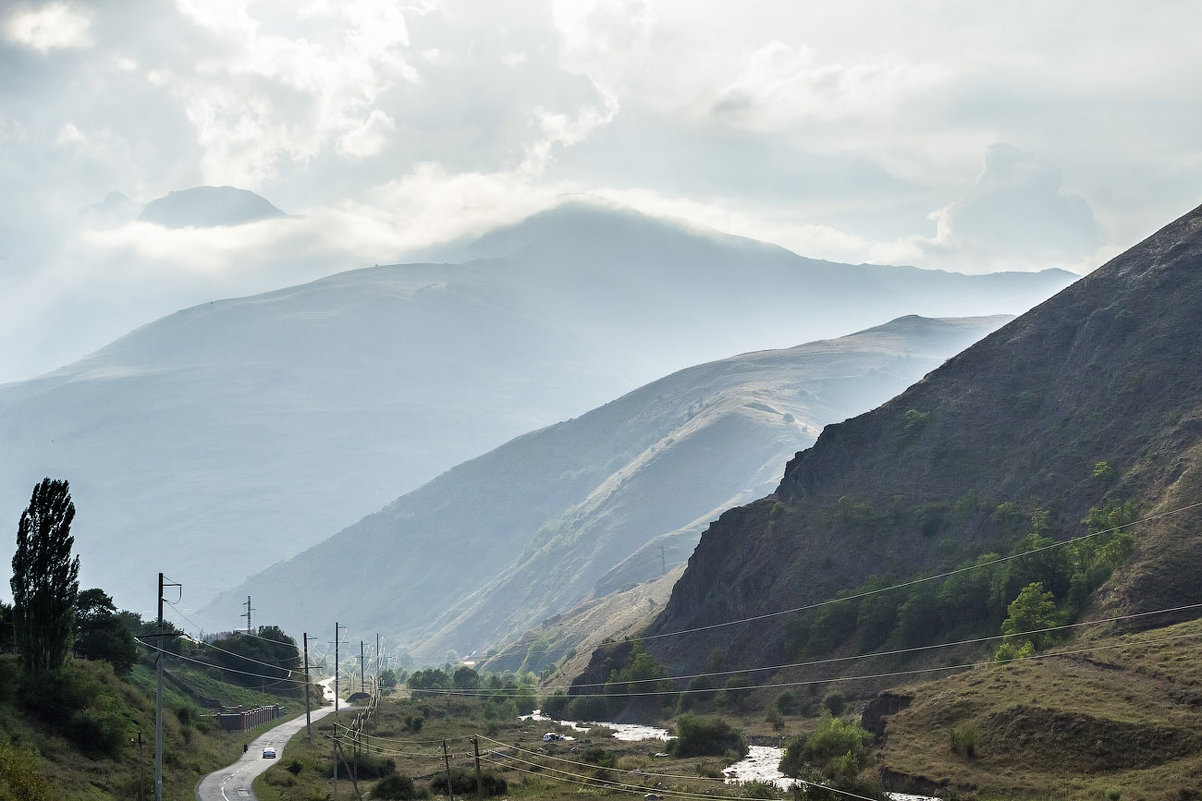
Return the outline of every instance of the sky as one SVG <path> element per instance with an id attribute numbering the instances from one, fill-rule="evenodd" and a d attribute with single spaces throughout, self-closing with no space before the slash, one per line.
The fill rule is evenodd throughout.
<path id="1" fill-rule="evenodd" d="M 292 285 L 347 269 L 401 261 L 425 248 L 508 224 L 567 199 L 587 198 L 776 243 L 809 257 L 978 272 L 1062 267 L 1083 274 L 1202 202 L 1202 71 L 1196 67 L 1202 5 L 1192 0 L 966 3 L 961 0 L 790 0 L 558 0 L 551 2 L 396 0 L 58 0 L 0 5 L 0 382 L 26 379 L 69 363 L 144 323 L 189 305 Z M 169 192 L 202 185 L 233 186 L 257 192 L 290 216 L 236 227 L 168 229 L 135 219 L 142 205 Z"/>

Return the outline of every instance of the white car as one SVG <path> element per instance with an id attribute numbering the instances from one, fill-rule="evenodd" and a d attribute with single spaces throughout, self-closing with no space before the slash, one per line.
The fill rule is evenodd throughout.
<path id="1" fill-rule="evenodd" d="M 271 747 L 265 747 L 262 752 L 262 757 L 266 759 L 273 759 L 277 757 L 277 753 L 275 748 Z"/>

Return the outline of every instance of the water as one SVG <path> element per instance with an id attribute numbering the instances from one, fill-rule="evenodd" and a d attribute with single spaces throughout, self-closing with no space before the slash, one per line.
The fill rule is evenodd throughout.
<path id="1" fill-rule="evenodd" d="M 568 727 L 575 731 L 586 732 L 592 727 L 602 727 L 614 730 L 614 738 L 623 741 L 659 740 L 666 741 L 671 737 L 666 729 L 639 724 L 626 724 L 607 722 L 593 722 L 583 723 L 575 721 L 555 720 L 541 714 L 541 710 L 536 710 L 530 715 L 522 716 L 522 720 L 544 721 Z"/>
<path id="2" fill-rule="evenodd" d="M 723 770 L 728 785 L 756 781 L 769 783 L 783 790 L 790 790 L 797 780 L 782 775 L 778 768 L 783 752 L 781 748 L 765 746 L 750 746 L 748 756 Z"/>
<path id="3" fill-rule="evenodd" d="M 726 783 L 730 785 L 755 781 L 769 783 L 784 791 L 789 791 L 798 781 L 785 776 L 777 769 L 784 752 L 782 748 L 767 746 L 750 746 L 748 756 L 725 769 Z M 602 727 L 614 730 L 614 738 L 622 741 L 657 740 L 667 741 L 670 737 L 666 729 L 638 724 L 624 724 L 608 722 L 591 722 L 584 724 L 574 721 L 558 721 L 541 714 L 538 709 L 530 715 L 522 716 L 523 720 L 543 721 L 569 727 L 574 731 L 585 732 L 591 727 Z M 942 801 L 936 798 L 906 794 L 890 793 L 889 797 L 895 801 Z"/>
<path id="4" fill-rule="evenodd" d="M 782 790 L 789 791 L 798 781 L 780 774 L 778 766 L 783 754 L 783 748 L 764 746 L 750 746 L 748 756 L 724 770 L 727 784 L 732 784 L 756 781 L 769 783 Z M 942 801 L 936 798 L 908 794 L 888 793 L 889 797 L 894 801 Z"/>

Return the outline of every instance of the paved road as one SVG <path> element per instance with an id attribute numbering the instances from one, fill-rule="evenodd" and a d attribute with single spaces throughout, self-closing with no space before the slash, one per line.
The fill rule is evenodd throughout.
<path id="1" fill-rule="evenodd" d="M 248 749 L 236 763 L 206 776 L 196 786 L 197 801 L 256 801 L 250 786 L 254 779 L 285 756 L 285 744 L 296 734 L 304 730 L 306 722 L 305 714 L 301 715 L 274 728 L 254 739 Z M 331 705 L 312 710 L 311 718 L 314 722 L 335 710 Z M 277 754 L 277 759 L 263 759 L 262 750 L 267 746 L 275 747 Z M 327 683 L 323 683 L 328 701 L 332 702 L 333 694 Z M 339 710 L 352 708 L 342 703 Z"/>

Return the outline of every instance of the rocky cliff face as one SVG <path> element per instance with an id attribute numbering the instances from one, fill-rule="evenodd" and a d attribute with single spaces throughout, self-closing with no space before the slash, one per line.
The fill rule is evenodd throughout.
<path id="1" fill-rule="evenodd" d="M 675 667 L 704 665 L 710 652 L 724 650 L 732 667 L 767 663 L 783 654 L 785 610 L 822 600 L 875 574 L 922 576 L 994 547 L 1035 509 L 1047 509 L 1051 533 L 1062 538 L 1085 533 L 1079 523 L 1088 509 L 1109 499 L 1137 499 L 1144 513 L 1169 511 L 1197 500 L 1186 488 L 1196 483 L 1196 454 L 1202 438 L 1202 386 L 1197 379 L 1197 358 L 1202 346 L 1202 209 L 1193 211 L 953 359 L 896 398 L 869 413 L 826 428 L 813 447 L 792 458 L 774 495 L 726 513 L 706 531 L 665 611 L 648 630 L 648 649 Z M 1108 585 L 1103 602 L 1127 608 L 1155 608 L 1162 603 L 1190 603 L 1202 599 L 1202 539 L 1191 534 L 1200 518 L 1196 511 L 1184 511 L 1140 526 L 1134 561 Z"/>

